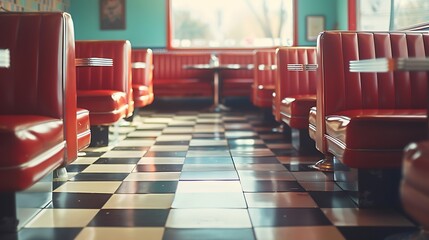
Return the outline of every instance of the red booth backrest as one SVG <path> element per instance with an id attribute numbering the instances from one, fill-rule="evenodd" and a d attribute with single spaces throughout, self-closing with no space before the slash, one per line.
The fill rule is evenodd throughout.
<path id="1" fill-rule="evenodd" d="M 325 109 L 327 115 L 328 114 L 346 109 L 421 109 L 427 107 L 427 84 L 428 74 L 424 72 L 403 72 L 399 71 L 387 73 L 353 73 L 349 71 L 349 60 L 369 59 L 387 57 L 429 57 L 429 34 L 425 33 L 385 32 L 368 33 L 364 32 L 326 32 L 321 35 L 320 44 L 324 46 L 320 61 L 323 66 L 323 78 L 326 86 L 324 100 L 328 104 Z"/>
<path id="2" fill-rule="evenodd" d="M 174 79 L 212 79 L 212 74 L 210 71 L 192 70 L 185 69 L 182 67 L 186 65 L 201 64 L 208 64 L 210 57 L 210 53 L 187 53 L 163 52 L 161 53 L 154 53 L 153 60 L 154 65 L 153 74 L 154 84 L 158 83 L 157 82 L 165 80 L 170 81 Z"/>
<path id="3" fill-rule="evenodd" d="M 133 69 L 132 72 L 132 80 L 133 84 L 139 84 L 147 86 L 152 86 L 153 72 L 153 54 L 151 49 L 133 49 L 132 52 L 132 57 L 131 55 L 132 62 L 144 62 L 146 66 L 143 72 L 141 69 Z"/>
<path id="4" fill-rule="evenodd" d="M 276 58 L 275 49 L 269 49 L 265 50 L 256 50 L 254 53 L 254 65 L 255 63 L 254 70 L 254 83 L 256 87 L 259 85 L 267 86 L 268 85 L 274 85 L 275 81 L 276 71 L 275 71 L 268 69 L 259 69 L 259 65 L 265 65 L 265 67 L 275 66 L 276 64 Z"/>
<path id="5" fill-rule="evenodd" d="M 129 94 L 131 83 L 131 46 L 129 41 L 123 40 L 112 41 L 76 41 L 76 58 L 83 58 L 95 57 L 106 58 L 111 58 L 113 61 L 113 67 L 81 67 L 77 68 L 77 90 L 95 90 L 99 89 L 108 90 L 115 90 L 128 93 Z M 118 81 L 118 79 L 125 79 L 122 81 Z"/>
<path id="6" fill-rule="evenodd" d="M 221 52 L 217 54 L 220 64 L 244 64 L 242 65 L 254 64 L 254 55 L 253 51 L 246 51 L 244 52 Z M 249 69 L 245 69 L 247 70 L 225 70 L 221 72 L 221 77 L 222 79 L 227 81 L 228 78 L 236 78 L 249 79 L 253 79 L 254 75 L 253 70 Z"/>

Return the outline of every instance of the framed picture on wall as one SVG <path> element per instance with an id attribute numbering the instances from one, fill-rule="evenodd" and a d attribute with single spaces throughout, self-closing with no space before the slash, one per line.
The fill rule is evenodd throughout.
<path id="1" fill-rule="evenodd" d="M 316 15 L 314 16 L 307 16 L 306 19 L 306 35 L 307 41 L 316 41 L 318 36 L 320 32 L 324 31 L 325 27 L 325 18 L 324 16 Z"/>
<path id="2" fill-rule="evenodd" d="M 110 30 L 125 29 L 125 0 L 99 0 L 100 18 L 100 29 L 105 30 Z"/>

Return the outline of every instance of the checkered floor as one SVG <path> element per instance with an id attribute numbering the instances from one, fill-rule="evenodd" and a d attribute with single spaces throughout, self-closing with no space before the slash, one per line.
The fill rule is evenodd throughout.
<path id="1" fill-rule="evenodd" d="M 397 234 L 417 230 L 415 226 L 397 210 L 381 210 L 357 209 L 353 203 L 332 180 L 332 175 L 312 170 L 309 165 L 319 160 L 318 156 L 297 153 L 283 134 L 271 132 L 274 122 L 265 120 L 258 110 L 232 111 L 221 113 L 213 113 L 202 111 L 159 109 L 154 108 L 142 111 L 131 124 L 123 124 L 115 130 L 120 134 L 112 135 L 109 147 L 85 149 L 86 155 L 79 158 L 67 168 L 69 175 L 69 181 L 55 183 L 52 204 L 33 219 L 18 234 L 19 239 L 116 239 L 175 240 L 188 239 L 205 240 L 209 239 L 266 240 L 273 239 L 338 240 L 342 239 L 357 240 L 378 240 Z"/>

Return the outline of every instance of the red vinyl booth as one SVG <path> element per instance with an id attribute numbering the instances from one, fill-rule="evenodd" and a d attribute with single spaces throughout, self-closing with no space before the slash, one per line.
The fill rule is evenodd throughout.
<path id="1" fill-rule="evenodd" d="M 131 45 L 129 41 L 125 40 L 111 40 L 107 41 L 76 41 L 76 58 L 89 58 L 93 57 L 113 59 L 113 66 L 77 67 L 77 73 L 76 77 L 77 85 L 77 106 L 89 110 L 91 129 L 91 146 L 104 146 L 108 145 L 108 127 L 122 119 L 131 116 L 134 108 L 132 92 L 131 71 Z"/>
<path id="2" fill-rule="evenodd" d="M 134 108 L 140 108 L 146 106 L 152 103 L 154 99 L 153 86 L 153 54 L 151 49 L 132 49 L 132 61 L 133 65 L 132 72 L 132 84 L 133 92 Z"/>
<path id="3" fill-rule="evenodd" d="M 2 12 L 0 16 L 0 49 L 10 49 L 10 68 L 0 68 L 0 170 L 0 196 L 2 204 L 0 206 L 0 231 L 17 231 L 33 216 L 52 200 L 52 191 L 53 171 L 59 167 L 64 166 L 77 158 L 77 150 L 78 146 L 77 133 L 76 87 L 75 76 L 75 55 L 73 27 L 71 16 L 66 13 L 22 13 Z M 26 215 L 18 215 L 23 207 L 26 207 Z"/>
<path id="4" fill-rule="evenodd" d="M 272 108 L 273 94 L 275 89 L 276 65 L 276 49 L 267 49 L 265 50 L 255 50 L 254 55 L 254 81 L 252 85 L 252 93 L 251 97 L 253 105 L 262 108 Z"/>
<path id="5" fill-rule="evenodd" d="M 335 156 L 334 169 L 337 179 L 347 175 L 345 171 L 356 171 L 356 185 L 358 189 L 357 202 L 364 205 L 383 204 L 394 201 L 389 200 L 388 194 L 377 199 L 376 193 L 378 188 L 383 187 L 387 193 L 390 189 L 397 192 L 399 181 L 399 172 L 402 162 L 402 150 L 408 143 L 425 139 L 427 130 L 427 119 L 426 112 L 428 96 L 427 92 L 428 76 L 426 72 L 417 72 L 357 73 L 348 71 L 350 60 L 369 59 L 388 57 L 429 57 L 429 34 L 414 32 L 352 32 L 326 31 L 319 36 L 318 45 L 320 81 L 317 87 L 317 112 L 313 112 L 315 119 L 315 135 L 317 147 L 321 152 Z M 368 181 L 372 176 L 374 180 Z"/>
<path id="6" fill-rule="evenodd" d="M 291 128 L 292 134 L 292 143 L 295 149 L 300 151 L 314 149 L 314 143 L 308 135 L 309 114 L 310 108 L 316 105 L 316 91 L 317 73 L 315 69 L 307 70 L 306 68 L 307 64 L 317 65 L 316 47 L 282 47 L 277 50 L 277 59 L 279 68 L 277 72 L 275 96 L 273 101 L 274 105 L 276 119 L 284 122 Z M 302 69 L 297 71 L 288 69 L 288 64 L 302 64 Z"/>

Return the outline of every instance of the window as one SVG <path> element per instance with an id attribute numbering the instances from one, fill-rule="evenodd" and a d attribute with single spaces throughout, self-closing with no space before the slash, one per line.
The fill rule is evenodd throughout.
<path id="1" fill-rule="evenodd" d="M 415 25 L 427 22 L 429 22 L 429 0 L 359 0 L 359 30 L 388 30 L 403 29 Z"/>
<path id="2" fill-rule="evenodd" d="M 214 0 L 210 1 L 192 0 L 170 0 L 170 26 L 171 36 L 170 43 L 173 48 L 243 48 L 268 47 L 293 44 L 293 13 L 293 0 Z"/>

